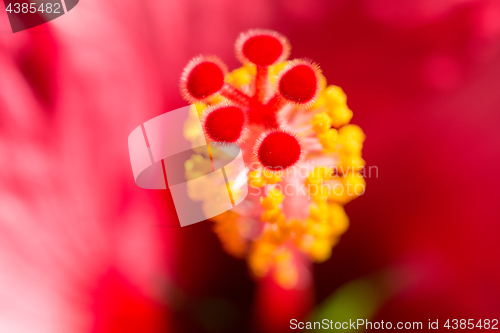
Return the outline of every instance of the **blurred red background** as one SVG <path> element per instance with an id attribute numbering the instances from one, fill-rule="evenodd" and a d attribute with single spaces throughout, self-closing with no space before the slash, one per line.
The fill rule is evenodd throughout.
<path id="1" fill-rule="evenodd" d="M 441 0 L 229 1 L 85 1 L 56 21 L 12 35 L 5 13 L 0 16 L 0 314 L 0 332 L 288 332 L 290 318 L 302 319 L 327 303 L 339 288 L 359 279 L 376 282 L 384 292 L 371 319 L 397 322 L 457 319 L 491 319 L 500 317 L 499 181 L 500 135 L 496 128 L 500 117 L 500 3 L 496 0 Z M 257 283 L 250 278 L 244 262 L 225 255 L 207 221 L 180 229 L 168 192 L 142 190 L 134 184 L 127 151 L 127 135 L 139 124 L 164 112 L 187 105 L 179 96 L 178 81 L 184 65 L 197 54 L 217 54 L 233 69 L 239 66 L 234 56 L 234 42 L 239 32 L 258 27 L 277 30 L 288 37 L 292 45 L 291 58 L 308 57 L 320 64 L 329 83 L 343 87 L 354 115 L 352 122 L 361 126 L 367 136 L 362 157 L 379 171 L 367 179 L 367 193 L 345 207 L 352 223 L 327 262 L 314 266 L 314 285 L 308 290 L 284 291 L 266 279 Z"/>

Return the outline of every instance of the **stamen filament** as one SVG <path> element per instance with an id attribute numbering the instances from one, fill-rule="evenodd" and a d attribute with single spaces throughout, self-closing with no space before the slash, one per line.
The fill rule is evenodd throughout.
<path id="1" fill-rule="evenodd" d="M 226 83 L 225 82 L 221 90 L 219 91 L 220 95 L 221 95 L 227 98 L 233 102 L 246 107 L 250 106 L 250 96 L 247 95 L 236 88 L 230 84 Z"/>
<path id="2" fill-rule="evenodd" d="M 268 76 L 268 66 L 257 66 L 256 73 L 255 90 L 256 88 L 255 96 L 257 96 L 258 102 L 262 102 L 269 83 Z"/>
<path id="3" fill-rule="evenodd" d="M 267 109 L 272 112 L 275 113 L 277 112 L 287 104 L 287 101 L 282 98 L 277 94 L 275 94 L 269 101 L 266 106 L 266 110 Z"/>

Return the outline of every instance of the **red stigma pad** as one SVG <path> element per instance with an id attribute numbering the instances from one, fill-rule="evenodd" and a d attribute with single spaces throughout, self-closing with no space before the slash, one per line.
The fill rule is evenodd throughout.
<path id="1" fill-rule="evenodd" d="M 293 166 L 298 162 L 302 154 L 302 149 L 298 139 L 294 135 L 281 131 L 278 131 L 270 133 L 262 139 L 256 151 L 257 157 L 264 168 L 277 171 L 284 170 Z"/>
<path id="2" fill-rule="evenodd" d="M 283 51 L 283 47 L 280 41 L 276 38 L 272 36 L 266 35 L 258 35 L 249 38 L 243 45 L 242 53 L 248 60 L 256 65 L 261 66 L 269 66 L 276 62 L 281 56 Z"/>
<path id="3" fill-rule="evenodd" d="M 309 65 L 303 64 L 299 64 L 291 68 L 282 75 L 279 82 L 279 92 L 284 98 L 292 102 L 303 104 L 310 102 L 314 99 L 318 86 L 318 81 L 315 70 Z"/>
<path id="4" fill-rule="evenodd" d="M 203 126 L 206 134 L 211 141 L 222 143 L 233 143 L 238 141 L 241 137 L 245 122 L 245 115 L 242 109 L 238 107 L 229 105 L 231 106 L 225 106 L 214 109 L 208 112 L 204 118 Z"/>
<path id="5" fill-rule="evenodd" d="M 187 80 L 187 90 L 195 99 L 203 99 L 219 91 L 222 87 L 224 83 L 224 72 L 218 65 L 212 62 L 202 62 L 195 66 L 188 75 Z"/>

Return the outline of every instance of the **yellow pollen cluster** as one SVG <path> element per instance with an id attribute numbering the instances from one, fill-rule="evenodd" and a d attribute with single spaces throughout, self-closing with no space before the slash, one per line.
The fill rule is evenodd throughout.
<path id="1" fill-rule="evenodd" d="M 363 178 L 359 173 L 365 167 L 365 162 L 362 157 L 362 151 L 365 135 L 359 126 L 348 124 L 353 116 L 352 111 L 347 107 L 346 96 L 342 89 L 337 86 L 330 86 L 322 90 L 318 99 L 315 105 L 319 112 L 314 115 L 312 122 L 312 127 L 316 134 L 319 141 L 323 147 L 325 153 L 335 155 L 339 162 L 335 171 L 337 175 L 335 183 L 330 188 L 328 196 L 333 202 L 346 203 L 364 192 L 365 183 Z M 326 194 L 321 190 L 318 196 L 322 197 Z"/>
<path id="2" fill-rule="evenodd" d="M 256 74 L 256 67 L 249 63 L 227 74 L 225 78 L 226 82 L 231 84 L 238 88 L 251 83 Z"/>
<path id="3" fill-rule="evenodd" d="M 261 198 L 261 204 L 264 211 L 261 216 L 261 220 L 265 222 L 273 223 L 277 223 L 279 225 L 283 225 L 285 221 L 285 217 L 281 210 L 278 206 L 284 200 L 284 196 L 279 189 L 274 188 L 270 192 L 267 197 Z"/>
<path id="4" fill-rule="evenodd" d="M 340 128 L 337 143 L 338 152 L 341 161 L 340 168 L 343 173 L 354 172 L 359 172 L 364 168 L 365 162 L 362 158 L 362 153 L 361 153 L 365 136 L 360 127 L 356 125 L 346 125 Z M 350 167 L 353 170 L 349 170 Z"/>
<path id="5" fill-rule="evenodd" d="M 239 227 L 237 222 L 238 216 L 235 212 L 228 211 L 211 219 L 215 222 L 213 226 L 213 230 L 218 236 L 224 250 L 230 254 L 238 258 L 243 258 L 247 251 L 247 242 L 241 236 L 241 231 Z"/>
<path id="6" fill-rule="evenodd" d="M 263 241 L 256 241 L 253 245 L 248 258 L 248 263 L 253 274 L 257 277 L 263 277 L 272 271 L 274 279 L 283 287 L 289 289 L 295 287 L 297 283 L 299 274 L 297 266 L 292 252 L 288 247 L 278 246 L 272 243 Z"/>
<path id="7" fill-rule="evenodd" d="M 260 219 L 264 222 L 262 232 L 260 237 L 253 242 L 248 259 L 249 267 L 254 276 L 258 277 L 262 277 L 271 271 L 276 281 L 284 288 L 293 288 L 297 283 L 299 274 L 296 260 L 287 242 L 292 236 L 296 225 L 293 221 L 287 222 L 280 206 L 285 198 L 279 189 L 273 187 L 269 192 L 267 196 L 262 197 L 260 201 L 263 211 Z M 277 175 L 263 173 L 259 175 L 262 183 L 273 184 L 281 180 Z M 256 177 L 256 173 L 251 173 L 249 177 Z"/>
<path id="8" fill-rule="evenodd" d="M 248 184 L 253 187 L 262 187 L 266 185 L 271 185 L 281 181 L 282 180 L 279 174 L 270 172 L 262 172 L 258 170 L 255 170 L 248 173 Z"/>
<path id="9" fill-rule="evenodd" d="M 296 230 L 297 234 L 294 240 L 295 244 L 303 251 L 309 254 L 312 260 L 319 262 L 327 260 L 330 256 L 332 247 L 338 242 L 338 238 L 348 229 L 349 221 L 342 205 L 337 202 L 331 201 L 331 190 L 325 183 L 330 180 L 334 179 L 332 168 L 324 167 L 316 167 L 309 175 L 306 180 L 306 184 L 310 194 L 314 202 L 310 204 L 310 215 L 302 229 Z"/>
<path id="10" fill-rule="evenodd" d="M 313 106 L 313 109 L 318 109 L 325 108 L 325 111 L 330 118 L 334 127 L 337 128 L 349 123 L 352 118 L 353 114 L 351 110 L 347 106 L 346 101 L 347 99 L 345 94 L 341 88 L 335 85 L 331 85 L 325 88 L 322 87 L 320 94 L 317 99 Z M 326 86 L 326 79 L 325 84 Z"/>

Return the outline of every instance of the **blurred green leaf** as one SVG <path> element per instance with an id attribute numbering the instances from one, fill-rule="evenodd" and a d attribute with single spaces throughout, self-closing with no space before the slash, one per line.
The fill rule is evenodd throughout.
<path id="1" fill-rule="evenodd" d="M 371 320 L 386 300 L 394 294 L 406 286 L 410 281 L 409 276 L 399 269 L 388 269 L 383 272 L 348 282 L 342 286 L 317 307 L 312 314 L 310 321 L 315 321 L 320 322 L 325 319 L 335 322 L 344 322 L 357 321 L 358 319 Z M 349 328 L 342 331 L 346 332 L 363 331 L 363 329 L 353 329 Z"/>

